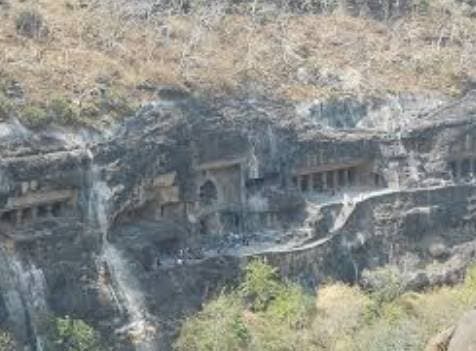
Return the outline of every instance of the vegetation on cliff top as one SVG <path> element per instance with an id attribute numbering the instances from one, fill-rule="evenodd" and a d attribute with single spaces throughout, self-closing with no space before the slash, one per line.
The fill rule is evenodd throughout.
<path id="1" fill-rule="evenodd" d="M 160 10 L 140 12 L 139 7 L 150 3 L 146 1 L 125 2 L 118 0 L 99 1 L 75 0 L 2 0 L 0 4 L 0 118 L 12 112 L 34 125 L 54 121 L 68 124 L 77 121 L 105 120 L 124 115 L 140 103 L 153 97 L 155 86 L 172 84 L 214 94 L 238 91 L 258 92 L 291 100 L 319 99 L 342 94 L 360 95 L 365 94 L 379 95 L 388 92 L 435 90 L 455 95 L 463 89 L 463 83 L 476 78 L 476 23 L 473 6 L 456 0 L 413 0 L 408 12 L 400 17 L 379 21 L 366 17 L 350 16 L 334 1 L 322 1 L 321 13 L 293 12 L 284 7 L 273 12 L 267 11 L 269 0 L 257 0 L 248 4 L 244 11 L 230 12 L 224 5 L 225 1 L 193 2 L 194 6 L 182 11 Z M 69 105 L 58 113 L 54 107 L 56 99 Z"/>
<path id="2" fill-rule="evenodd" d="M 3 332 L 0 331 L 0 351 L 15 351 L 16 349 L 14 341 L 10 334 Z"/>
<path id="3" fill-rule="evenodd" d="M 470 268 L 463 284 L 452 287 L 441 287 L 421 293 L 403 292 L 390 269 L 379 269 L 378 276 L 383 281 L 376 290 L 365 292 L 358 288 L 339 283 L 328 283 L 320 288 L 316 297 L 295 284 L 280 280 L 273 268 L 256 260 L 249 265 L 242 283 L 235 289 L 223 293 L 214 300 L 206 304 L 201 312 L 185 321 L 178 340 L 175 345 L 176 351 L 295 351 L 402 351 L 421 351 L 430 337 L 451 326 L 476 303 L 476 268 Z"/>
<path id="4" fill-rule="evenodd" d="M 98 333 L 89 325 L 84 321 L 67 317 L 62 318 L 60 317 L 45 321 L 45 327 L 47 331 L 46 345 L 42 346 L 48 351 L 101 351 L 105 350 L 101 344 L 100 337 Z M 13 337 L 10 334 L 0 331 L 0 351 L 15 351 L 20 349 L 15 344 Z"/>

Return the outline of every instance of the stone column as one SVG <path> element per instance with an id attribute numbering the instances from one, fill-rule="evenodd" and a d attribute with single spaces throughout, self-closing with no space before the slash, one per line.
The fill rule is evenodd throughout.
<path id="1" fill-rule="evenodd" d="M 29 189 L 29 182 L 22 182 L 21 185 L 21 194 L 23 195 L 27 193 Z"/>
<path id="2" fill-rule="evenodd" d="M 312 185 L 313 191 L 322 191 L 322 177 L 321 173 L 314 173 L 312 176 Z"/>
<path id="3" fill-rule="evenodd" d="M 348 168 L 344 170 L 344 185 L 346 188 L 350 186 L 349 181 L 350 175 L 349 177 L 349 172 L 350 170 Z"/>
<path id="4" fill-rule="evenodd" d="M 272 213 L 268 212 L 266 215 L 266 225 L 269 229 L 270 226 L 271 228 L 273 224 L 272 221 Z"/>
<path id="5" fill-rule="evenodd" d="M 460 179 L 461 177 L 461 162 L 462 164 L 461 160 L 456 160 L 455 163 L 455 168 L 456 166 L 455 172 L 455 176 L 456 180 Z"/>
<path id="6" fill-rule="evenodd" d="M 470 172 L 472 176 L 474 176 L 476 171 L 475 166 L 476 168 L 476 160 L 474 159 L 470 159 Z"/>
<path id="7" fill-rule="evenodd" d="M 336 170 L 334 171 L 333 172 L 333 179 L 334 187 L 333 185 L 334 189 L 340 188 L 339 187 L 339 182 L 338 175 L 339 177 L 339 172 L 340 171 Z"/>
<path id="8" fill-rule="evenodd" d="M 52 205 L 45 205 L 45 213 L 47 218 L 49 218 L 53 217 Z"/>
<path id="9" fill-rule="evenodd" d="M 38 213 L 38 208 L 36 207 L 32 207 L 31 211 L 31 215 L 32 221 L 35 221 L 37 219 Z"/>
<path id="10" fill-rule="evenodd" d="M 328 181 L 328 185 L 329 189 L 333 189 L 335 188 L 334 177 L 334 172 L 332 171 L 328 171 L 327 173 Z"/>
<path id="11" fill-rule="evenodd" d="M 22 211 L 23 210 L 19 209 L 15 211 L 16 220 L 16 224 L 19 225 L 21 225 L 22 221 Z"/>
<path id="12" fill-rule="evenodd" d="M 303 192 L 309 192 L 312 180 L 312 179 L 311 175 L 307 175 L 307 174 L 301 176 L 301 180 L 300 185 L 302 193 Z"/>
<path id="13" fill-rule="evenodd" d="M 326 191 L 328 188 L 327 178 L 327 174 L 326 172 L 322 172 L 321 174 L 322 184 L 323 191 Z"/>

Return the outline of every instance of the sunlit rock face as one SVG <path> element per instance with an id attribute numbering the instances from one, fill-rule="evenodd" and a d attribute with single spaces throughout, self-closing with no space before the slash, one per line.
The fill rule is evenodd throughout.
<path id="1" fill-rule="evenodd" d="M 371 285 L 361 273 L 389 263 L 406 268 L 408 289 L 420 289 L 433 284 L 458 282 L 466 266 L 475 257 L 476 175 L 476 100 L 474 92 L 457 101 L 425 96 L 394 97 L 386 101 L 337 101 L 322 106 L 316 103 L 304 107 L 258 97 L 220 99 L 209 103 L 181 94 L 146 105 L 122 123 L 105 132 L 51 130 L 33 133 L 15 122 L 4 122 L 0 128 L 0 139 L 4 145 L 0 166 L 0 326 L 12 332 L 24 350 L 42 350 L 46 332 L 41 320 L 52 315 L 69 315 L 84 319 L 96 327 L 116 350 L 168 351 L 182 319 L 200 308 L 203 302 L 239 277 L 241 267 L 251 258 L 261 256 L 280 269 L 281 273 L 312 288 L 328 277 Z"/>

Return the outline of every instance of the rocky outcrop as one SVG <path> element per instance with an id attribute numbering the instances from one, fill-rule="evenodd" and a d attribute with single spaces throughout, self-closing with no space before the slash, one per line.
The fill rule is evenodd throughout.
<path id="1" fill-rule="evenodd" d="M 476 328 L 476 311 L 471 311 L 466 314 L 461 318 L 456 327 L 448 347 L 448 351 L 472 351 L 476 350 L 476 336 L 474 332 Z"/>
<path id="2" fill-rule="evenodd" d="M 476 311 L 473 310 L 463 315 L 456 325 L 441 332 L 429 340 L 424 351 L 471 351 L 476 350 L 476 337 L 474 331 L 476 327 Z"/>
<path id="3" fill-rule="evenodd" d="M 425 348 L 425 351 L 446 351 L 450 342 L 452 336 L 453 336 L 455 328 L 451 327 L 441 332 L 429 340 Z"/>
<path id="4" fill-rule="evenodd" d="M 37 322 L 47 315 L 73 315 L 87 320 L 100 330 L 116 351 L 141 350 L 168 350 L 182 320 L 223 287 L 239 278 L 242 266 L 253 257 L 264 257 L 290 278 L 312 287 L 329 277 L 352 282 L 359 281 L 364 270 L 390 264 L 411 269 L 405 281 L 412 290 L 461 280 L 465 267 L 475 258 L 476 162 L 475 93 L 425 113 L 413 113 L 424 99 L 414 98 L 402 128 L 395 123 L 378 123 L 377 111 L 384 111 L 385 103 L 353 121 L 344 115 L 347 107 L 323 108 L 321 114 L 305 113 L 288 103 L 260 97 L 197 101 L 192 95 L 169 93 L 160 101 L 149 104 L 105 135 L 83 131 L 77 133 L 54 130 L 33 133 L 16 122 L 1 124 L 0 197 L 0 286 L 0 326 L 13 330 L 20 344 L 38 349 L 43 333 Z M 41 303 L 29 303 L 32 295 L 41 296 Z M 393 105 L 406 104 L 405 99 L 396 99 Z M 385 118 L 393 121 L 391 112 Z"/>
<path id="5" fill-rule="evenodd" d="M 410 1 L 397 1 L 393 0 L 383 1 L 376 1 L 368 0 L 364 1 L 346 0 L 340 0 L 325 2 L 317 0 L 292 0 L 288 1 L 276 0 L 268 0 L 257 3 L 250 0 L 240 0 L 238 1 L 224 1 L 220 4 L 225 12 L 242 14 L 247 13 L 259 14 L 263 16 L 271 16 L 277 12 L 277 10 L 300 14 L 330 12 L 338 8 L 352 15 L 366 15 L 381 20 L 386 20 L 402 16 L 410 11 L 413 7 L 417 7 Z M 198 5 L 192 1 L 188 0 L 177 2 L 169 0 L 159 2 L 154 0 L 143 0 L 139 1 L 133 1 L 123 5 L 124 11 L 130 15 L 144 17 L 163 12 L 190 13 L 194 11 L 203 11 L 203 4 Z M 218 6 L 217 2 L 212 1 L 204 5 L 212 8 Z"/>

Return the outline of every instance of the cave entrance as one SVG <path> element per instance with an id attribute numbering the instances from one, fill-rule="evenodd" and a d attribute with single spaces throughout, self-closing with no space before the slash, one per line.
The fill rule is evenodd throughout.
<path id="1" fill-rule="evenodd" d="M 216 185 L 210 180 L 207 180 L 200 188 L 199 196 L 201 204 L 206 205 L 211 205 L 217 201 L 218 199 L 218 193 Z"/>
<path id="2" fill-rule="evenodd" d="M 16 218 L 15 213 L 15 211 L 6 211 L 1 214 L 1 221 L 5 223 L 14 224 Z"/>

